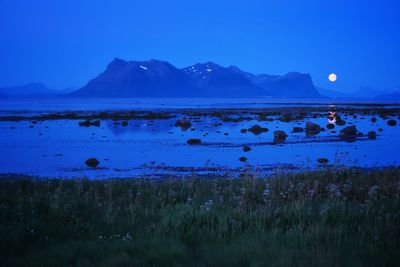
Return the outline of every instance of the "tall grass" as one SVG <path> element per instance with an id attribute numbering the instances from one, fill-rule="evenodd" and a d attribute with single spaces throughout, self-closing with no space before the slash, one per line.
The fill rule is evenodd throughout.
<path id="1" fill-rule="evenodd" d="M 42 180 L 20 177 L 3 177 L 0 181 L 0 261 L 2 266 L 328 266 L 400 266 L 400 168 L 387 168 L 380 170 L 349 170 L 314 172 L 279 176 L 262 179 L 246 173 L 239 179 L 217 178 L 195 178 L 154 180 L 132 179 L 92 181 L 83 179 L 73 180 Z"/>

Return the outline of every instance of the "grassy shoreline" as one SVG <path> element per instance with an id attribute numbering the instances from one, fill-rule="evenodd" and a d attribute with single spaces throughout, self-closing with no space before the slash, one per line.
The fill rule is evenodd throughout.
<path id="1" fill-rule="evenodd" d="M 18 179 L 3 177 L 0 181 L 0 260 L 4 266 L 267 266 L 400 266 L 400 168 L 387 168 L 378 170 L 354 170 L 326 171 L 274 176 L 267 179 L 262 179 L 253 175 L 245 175 L 239 179 L 215 178 L 195 178 L 155 180 L 137 179 L 105 180 L 37 180 L 22 177 Z"/>

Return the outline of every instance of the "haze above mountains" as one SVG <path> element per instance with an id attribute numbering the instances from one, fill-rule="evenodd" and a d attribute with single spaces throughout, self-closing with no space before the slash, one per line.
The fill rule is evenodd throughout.
<path id="1" fill-rule="evenodd" d="M 111 97 L 196 97 L 210 97 L 214 98 L 227 97 L 231 98 L 238 97 L 261 97 L 286 98 L 400 98 L 400 90 L 392 90 L 384 92 L 365 87 L 351 94 L 343 93 L 316 88 L 313 83 L 310 75 L 305 73 L 291 72 L 285 75 L 253 74 L 242 70 L 234 66 L 224 67 L 212 62 L 200 63 L 180 69 L 165 61 L 156 60 L 142 61 L 127 61 L 117 58 L 108 64 L 104 72 L 92 79 L 84 86 L 76 90 L 50 90 L 40 83 L 32 83 L 15 87 L 0 87 L 0 98 L 9 97 L 90 97 L 94 98 Z"/>

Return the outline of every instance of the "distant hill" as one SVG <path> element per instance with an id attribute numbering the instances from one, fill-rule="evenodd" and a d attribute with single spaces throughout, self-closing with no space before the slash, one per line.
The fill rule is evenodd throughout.
<path id="1" fill-rule="evenodd" d="M 283 76 L 278 75 L 260 74 L 256 75 L 248 72 L 245 72 L 234 66 L 229 67 L 246 78 L 258 87 L 263 89 L 265 93 L 273 97 L 290 98 L 321 98 L 323 97 L 316 89 L 309 74 L 305 74 L 296 72 L 291 72 Z"/>
<path id="2" fill-rule="evenodd" d="M 29 83 L 20 86 L 0 87 L 0 95 L 6 96 L 9 97 L 17 97 L 34 96 L 38 96 L 53 95 L 54 91 L 49 89 L 44 85 L 41 83 Z"/>
<path id="3" fill-rule="evenodd" d="M 400 100 L 400 93 L 390 93 L 386 94 L 382 94 L 375 97 L 375 98 L 380 99 L 385 99 Z"/>
<path id="4" fill-rule="evenodd" d="M 331 98 L 354 98 L 354 96 L 352 94 L 346 93 L 330 90 L 317 87 L 317 91 L 322 95 Z"/>
<path id="5" fill-rule="evenodd" d="M 40 83 L 29 83 L 22 85 L 18 86 L 0 87 L 0 98 L 53 98 L 58 97 L 62 95 L 70 93 L 76 89 L 69 88 L 61 90 L 55 90 L 47 88 L 44 84 Z"/>
<path id="6" fill-rule="evenodd" d="M 384 91 L 382 92 L 381 90 L 380 94 L 376 95 L 375 98 L 382 99 L 387 99 L 400 100 L 400 87 L 398 87 L 393 89 Z"/>
<path id="7" fill-rule="evenodd" d="M 347 99 L 356 98 L 369 99 L 367 98 L 374 99 L 389 99 L 393 98 L 398 99 L 400 95 L 400 91 L 398 88 L 387 90 L 377 90 L 367 86 L 362 86 L 364 87 L 361 87 L 357 90 L 353 92 L 349 93 L 345 93 L 331 90 L 321 89 L 323 88 L 317 88 L 318 92 L 322 95 L 332 98 L 338 98 Z"/>
<path id="8" fill-rule="evenodd" d="M 359 98 L 373 98 L 379 95 L 380 93 L 381 95 L 383 91 L 380 91 L 372 88 L 368 86 L 363 86 L 359 88 L 359 89 L 352 93 L 353 96 Z"/>
<path id="9" fill-rule="evenodd" d="M 250 80 L 257 86 L 271 93 L 272 96 L 275 97 L 308 98 L 320 98 L 322 97 L 317 91 L 312 81 L 310 74 L 306 74 L 295 72 L 291 72 L 283 76 L 274 76 L 265 74 L 255 75 L 250 77 Z"/>
<path id="10" fill-rule="evenodd" d="M 144 61 L 127 61 L 115 58 L 107 67 L 105 71 L 90 81 L 83 87 L 68 95 L 74 97 L 299 97 L 303 98 L 322 97 L 316 90 L 309 74 L 289 73 L 283 76 L 276 76 L 263 74 L 257 75 L 245 72 L 234 66 L 224 67 L 213 62 L 201 63 L 180 69 L 165 61 L 156 60 Z"/>

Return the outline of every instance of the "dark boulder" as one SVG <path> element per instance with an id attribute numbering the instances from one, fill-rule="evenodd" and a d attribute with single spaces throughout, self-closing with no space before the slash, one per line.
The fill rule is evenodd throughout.
<path id="1" fill-rule="evenodd" d="M 192 125 L 192 124 L 188 119 L 184 117 L 184 118 L 181 119 L 176 122 L 175 125 L 176 127 L 180 127 L 182 130 L 186 130 L 190 128 Z"/>
<path id="2" fill-rule="evenodd" d="M 306 125 L 306 132 L 307 136 L 310 136 L 315 135 L 320 133 L 321 129 L 321 127 L 317 124 L 311 122 L 307 122 Z"/>
<path id="3" fill-rule="evenodd" d="M 295 133 L 299 133 L 304 132 L 304 129 L 301 127 L 293 127 L 293 128 L 292 132 Z"/>
<path id="4" fill-rule="evenodd" d="M 192 145 L 199 145 L 201 144 L 201 140 L 200 139 L 196 139 L 192 138 L 194 139 L 189 139 L 187 140 L 187 144 Z"/>
<path id="5" fill-rule="evenodd" d="M 278 130 L 279 131 L 274 131 L 274 138 L 273 142 L 276 143 L 282 143 L 286 140 L 287 136 L 287 135 L 284 131 Z"/>
<path id="6" fill-rule="evenodd" d="M 306 131 L 320 131 L 321 127 L 317 124 L 311 122 L 307 122 L 306 125 Z"/>
<path id="7" fill-rule="evenodd" d="M 397 121 L 393 119 L 389 120 L 388 120 L 387 124 L 390 126 L 396 126 L 397 125 Z"/>
<path id="8" fill-rule="evenodd" d="M 341 126 L 345 125 L 347 123 L 345 121 L 341 119 L 341 117 L 337 115 L 336 118 L 336 125 Z"/>
<path id="9" fill-rule="evenodd" d="M 268 128 L 264 128 L 256 124 L 257 125 L 254 125 L 248 129 L 248 131 L 254 133 L 252 134 L 258 135 L 264 132 L 268 132 Z"/>
<path id="10" fill-rule="evenodd" d="M 245 157 L 241 157 L 238 159 L 242 162 L 247 162 L 247 158 Z"/>
<path id="11" fill-rule="evenodd" d="M 248 152 L 252 150 L 251 149 L 249 146 L 244 146 L 243 149 L 244 152 Z"/>
<path id="12" fill-rule="evenodd" d="M 356 126 L 352 125 L 354 126 L 350 126 L 346 127 L 340 131 L 340 137 L 343 139 L 355 139 L 357 136 L 357 130 Z"/>
<path id="13" fill-rule="evenodd" d="M 282 118 L 281 116 L 279 120 L 282 122 L 290 122 L 294 119 L 293 118 L 291 114 L 286 114 L 282 116 Z"/>
<path id="14" fill-rule="evenodd" d="M 334 129 L 335 125 L 331 123 L 328 123 L 326 126 L 327 129 Z"/>
<path id="15" fill-rule="evenodd" d="M 122 120 L 121 125 L 124 127 L 128 126 L 128 121 L 123 121 Z"/>
<path id="16" fill-rule="evenodd" d="M 376 139 L 376 132 L 374 131 L 369 131 L 368 134 L 368 138 L 371 139 Z"/>
<path id="17" fill-rule="evenodd" d="M 316 161 L 319 163 L 322 164 L 326 164 L 330 161 L 326 158 L 320 158 Z"/>
<path id="18" fill-rule="evenodd" d="M 85 163 L 88 166 L 92 168 L 96 168 L 98 166 L 100 162 L 95 158 L 90 158 L 86 160 Z"/>

